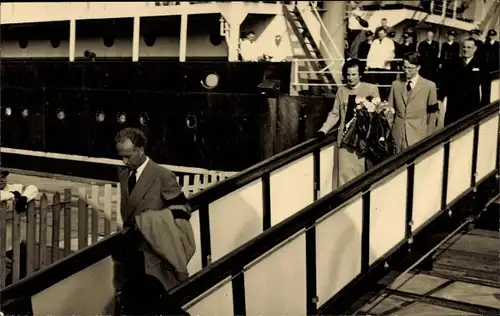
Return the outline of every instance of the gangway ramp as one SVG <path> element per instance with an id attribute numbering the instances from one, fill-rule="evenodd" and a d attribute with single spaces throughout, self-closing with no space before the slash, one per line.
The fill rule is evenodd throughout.
<path id="1" fill-rule="evenodd" d="M 265 217 L 269 228 L 233 251 L 229 251 L 183 284 L 171 291 L 192 315 L 261 314 L 324 314 L 332 307 L 337 315 L 341 306 L 347 306 L 357 285 L 366 285 L 375 274 L 385 272 L 384 264 L 397 256 L 401 249 L 418 240 L 420 233 L 424 234 L 427 224 L 444 214 L 459 222 L 463 209 L 472 210 L 464 215 L 475 214 L 498 189 L 498 151 L 499 103 L 495 102 L 428 138 L 403 153 L 393 157 L 344 186 L 309 205 L 299 211 L 276 208 L 277 215 L 269 214 L 261 217 L 263 226 Z M 112 273 L 111 250 L 120 243 L 120 235 L 113 235 L 90 247 L 65 259 L 2 291 L 2 308 L 24 306 L 38 314 L 91 314 L 110 313 L 114 294 L 111 283 Z M 251 173 L 233 183 L 228 179 L 206 191 L 223 200 L 217 195 L 238 183 L 258 183 L 258 190 L 253 188 L 262 205 L 271 205 L 266 195 L 273 198 L 277 195 L 272 192 L 272 177 L 284 176 L 286 167 L 296 167 L 295 174 L 289 170 L 292 177 L 302 176 L 301 181 L 282 180 L 275 182 L 290 190 L 284 201 L 302 201 L 294 196 L 309 191 L 312 199 L 321 179 L 321 148 L 328 147 L 329 140 L 321 141 L 313 140 L 303 144 L 303 151 L 292 151 L 280 157 L 282 165 L 273 171 L 264 171 L 255 166 L 259 172 Z M 210 247 L 214 245 L 212 219 L 216 203 L 201 204 L 194 195 L 192 200 L 200 219 L 210 210 Z M 221 218 L 225 228 L 239 227 L 236 213 Z M 242 200 L 248 203 L 250 195 L 244 200 L 241 193 L 232 201 L 228 198 L 224 209 L 234 210 L 234 203 Z M 311 181 L 302 181 L 308 177 L 313 169 Z M 296 193 L 294 184 L 298 184 L 301 192 Z M 473 198 L 473 208 L 463 206 L 471 203 Z M 281 212 L 293 212 L 287 216 Z"/>

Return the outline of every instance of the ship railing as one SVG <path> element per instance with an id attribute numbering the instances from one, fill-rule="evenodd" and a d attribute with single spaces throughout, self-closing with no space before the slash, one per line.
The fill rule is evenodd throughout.
<path id="1" fill-rule="evenodd" d="M 321 87 L 342 86 L 345 84 L 339 83 L 309 82 L 308 80 L 312 79 L 326 71 L 330 71 L 334 75 L 343 73 L 341 70 L 346 59 L 337 58 L 335 59 L 296 59 L 292 60 L 293 74 L 293 80 L 290 84 L 295 87 L 307 87 L 316 86 Z M 312 62 L 323 61 L 328 65 L 318 71 L 312 70 L 304 70 L 300 69 L 302 63 L 307 62 Z M 392 70 L 382 71 L 366 70 L 363 74 L 388 74 L 400 75 L 404 72 L 400 70 Z M 401 57 L 389 60 L 393 62 L 402 62 Z M 376 85 L 379 87 L 390 87 L 390 85 Z M 366 61 L 366 59 L 359 59 L 362 61 Z M 337 70 L 327 70 L 332 68 Z"/>
<path id="2" fill-rule="evenodd" d="M 261 3 L 269 4 L 290 5 L 297 5 L 299 1 L 246 1 L 244 2 Z M 167 1 L 165 2 L 155 2 L 155 6 L 160 6 L 179 5 L 184 2 L 180 1 Z M 226 1 L 190 1 L 187 3 L 192 4 L 217 3 L 218 2 L 228 2 Z M 316 8 L 320 8 L 320 10 L 323 6 L 323 1 L 310 1 L 312 7 L 313 6 Z"/>
<path id="3" fill-rule="evenodd" d="M 467 21 L 471 21 L 462 16 L 464 11 L 468 8 L 467 1 L 463 0 L 443 0 L 439 1 L 435 0 L 426 1 L 424 6 L 421 1 L 409 1 L 362 1 L 359 3 L 363 10 L 369 11 L 380 10 L 405 9 L 420 11 L 424 11 L 434 15 L 439 15 L 443 17 Z"/>

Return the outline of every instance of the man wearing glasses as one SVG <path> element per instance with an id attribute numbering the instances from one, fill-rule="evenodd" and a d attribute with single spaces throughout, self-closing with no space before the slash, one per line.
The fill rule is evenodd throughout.
<path id="1" fill-rule="evenodd" d="M 396 145 L 396 149 L 398 153 L 411 146 L 432 133 L 436 130 L 439 111 L 439 107 L 437 97 L 437 92 L 435 83 L 418 75 L 421 65 L 420 55 L 415 52 L 404 54 L 403 63 L 404 77 L 393 82 L 389 93 L 388 106 L 394 108 L 395 112 L 392 127 L 392 132 Z"/>

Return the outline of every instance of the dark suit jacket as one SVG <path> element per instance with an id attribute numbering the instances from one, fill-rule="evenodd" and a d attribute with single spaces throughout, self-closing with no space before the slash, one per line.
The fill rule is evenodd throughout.
<path id="1" fill-rule="evenodd" d="M 490 86 L 491 86 L 489 73 L 487 68 L 481 60 L 476 56 L 465 66 L 463 58 L 458 60 L 453 68 L 453 74 L 456 79 L 447 93 L 448 93 L 448 101 L 446 113 L 446 118 L 447 124 L 473 112 L 481 106 L 489 104 L 490 96 Z"/>
<path id="2" fill-rule="evenodd" d="M 126 234 L 130 230 L 138 230 L 143 239 L 139 242 L 144 255 L 144 262 L 146 274 L 153 275 L 161 281 L 167 290 L 188 278 L 187 264 L 195 252 L 195 245 L 193 232 L 189 222 L 190 214 L 190 208 L 180 186 L 177 181 L 174 173 L 150 160 L 149 160 L 132 192 L 128 193 L 128 169 L 120 172 L 121 197 L 121 213 L 124 225 L 123 233 Z"/>

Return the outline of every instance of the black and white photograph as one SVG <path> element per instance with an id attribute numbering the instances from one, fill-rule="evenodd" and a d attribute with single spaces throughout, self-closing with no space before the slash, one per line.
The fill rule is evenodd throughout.
<path id="1" fill-rule="evenodd" d="M 353 1 L 320 1 L 0 2 L 0 316 L 135 315 L 235 316 L 384 315 L 498 315 L 500 308 L 500 0 L 467 0 Z"/>

